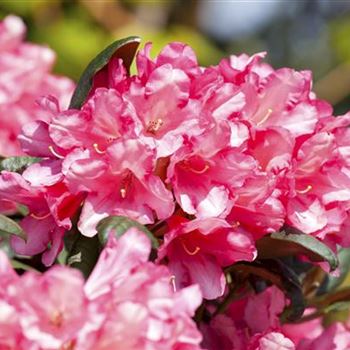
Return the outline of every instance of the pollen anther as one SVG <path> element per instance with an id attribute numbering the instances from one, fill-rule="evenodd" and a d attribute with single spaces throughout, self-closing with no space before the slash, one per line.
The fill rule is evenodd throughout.
<path id="1" fill-rule="evenodd" d="M 42 216 L 34 215 L 36 214 L 32 213 L 29 215 L 35 219 L 40 220 L 41 220 L 45 219 L 51 215 L 51 212 L 48 212 L 48 213 Z"/>
<path id="2" fill-rule="evenodd" d="M 174 292 L 178 291 L 177 290 L 175 281 L 176 279 L 176 278 L 173 274 L 170 278 L 170 283 L 172 287 Z"/>
<path id="3" fill-rule="evenodd" d="M 200 250 L 200 247 L 196 246 L 196 248 L 192 251 L 190 251 L 187 247 L 183 241 L 182 243 L 183 247 L 187 254 L 192 256 L 197 254 Z"/>
<path id="4" fill-rule="evenodd" d="M 305 194 L 312 190 L 313 187 L 310 185 L 308 185 L 305 189 L 301 190 L 296 190 L 297 193 L 301 194 Z"/>
<path id="5" fill-rule="evenodd" d="M 209 165 L 206 164 L 203 168 L 204 169 L 199 170 L 193 169 L 195 168 L 189 167 L 189 168 L 191 171 L 197 174 L 202 174 L 204 173 L 210 168 Z"/>
<path id="6" fill-rule="evenodd" d="M 147 131 L 153 134 L 154 134 L 160 129 L 164 122 L 162 122 L 164 121 L 160 118 L 157 119 L 153 121 L 150 121 L 148 124 Z"/>
<path id="7" fill-rule="evenodd" d="M 48 148 L 51 153 L 56 157 L 60 159 L 64 159 L 65 157 L 56 152 L 52 145 L 49 145 Z"/>
<path id="8" fill-rule="evenodd" d="M 93 144 L 94 151 L 95 149 L 96 153 L 100 154 L 104 154 L 105 152 L 106 151 L 102 151 L 99 149 L 99 145 L 96 143 Z"/>
<path id="9" fill-rule="evenodd" d="M 261 125 L 269 118 L 273 111 L 273 109 L 269 108 L 267 111 L 267 112 L 263 118 L 257 123 L 257 126 L 260 126 Z"/>
<path id="10" fill-rule="evenodd" d="M 127 192 L 125 188 L 121 188 L 120 190 L 120 194 L 123 199 L 127 197 L 126 196 Z"/>

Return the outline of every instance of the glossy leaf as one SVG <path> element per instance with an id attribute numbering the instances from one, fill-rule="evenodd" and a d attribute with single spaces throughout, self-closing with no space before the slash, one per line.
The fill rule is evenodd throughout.
<path id="1" fill-rule="evenodd" d="M 108 239 L 110 232 L 112 232 L 118 237 L 124 234 L 129 228 L 134 227 L 145 233 L 151 241 L 154 248 L 158 248 L 158 242 L 151 232 L 147 228 L 136 221 L 133 220 L 126 217 L 120 216 L 110 216 L 102 220 L 101 220 L 97 226 L 98 236 L 103 246 L 105 245 Z"/>
<path id="2" fill-rule="evenodd" d="M 347 278 L 349 274 L 350 266 L 350 249 L 348 248 L 340 248 L 338 252 L 339 267 L 339 271 L 340 273 L 338 277 L 328 275 L 325 282 L 322 285 L 320 289 L 319 294 L 327 293 L 327 292 L 335 290 L 338 287 L 344 283 L 344 282 Z"/>
<path id="3" fill-rule="evenodd" d="M 20 225 L 11 219 L 1 214 L 0 215 L 0 237 L 3 235 L 13 235 L 18 236 L 23 239 L 25 240 L 27 237 Z"/>
<path id="4" fill-rule="evenodd" d="M 292 228 L 286 228 L 284 231 L 273 233 L 269 236 L 266 236 L 257 241 L 258 257 L 262 259 L 270 258 L 274 258 L 297 255 L 300 254 L 307 256 L 312 261 L 320 262 L 324 261 L 328 262 L 331 270 L 337 269 L 338 261 L 336 254 L 328 247 L 316 238 L 310 235 L 304 234 Z"/>
<path id="5" fill-rule="evenodd" d="M 117 57 L 122 59 L 125 67 L 129 69 L 140 42 L 140 38 L 135 36 L 116 41 L 107 47 L 90 62 L 79 80 L 71 100 L 69 108 L 78 109 L 81 107 L 86 100 L 93 85 L 93 79 L 96 74 L 105 68 L 113 57 Z"/>

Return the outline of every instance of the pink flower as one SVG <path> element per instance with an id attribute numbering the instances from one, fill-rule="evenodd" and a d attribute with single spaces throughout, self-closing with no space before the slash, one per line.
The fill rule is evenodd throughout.
<path id="1" fill-rule="evenodd" d="M 206 116 L 201 117 L 200 106 L 196 99 L 191 98 L 191 81 L 200 72 L 195 55 L 190 47 L 181 43 L 171 43 L 163 49 L 154 62 L 149 58 L 150 44 L 146 44 L 145 49 L 140 51 L 137 56 L 138 75 L 132 81 L 129 88 L 123 95 L 134 107 L 134 117 L 140 137 L 150 144 L 155 144 L 157 151 L 157 157 L 164 157 L 170 155 L 182 145 L 185 135 L 199 135 L 208 123 Z"/>
<path id="2" fill-rule="evenodd" d="M 83 208 L 79 223 L 79 228 L 84 235 L 91 236 L 96 233 L 96 225 L 101 219 L 110 215 L 121 215 L 128 216 L 144 224 L 153 223 L 155 219 L 154 212 L 158 219 L 162 220 L 170 216 L 174 209 L 172 194 L 166 189 L 162 181 L 152 173 L 155 165 L 155 156 L 154 151 L 140 141 L 135 139 L 124 140 L 120 139 L 109 146 L 104 155 L 84 151 L 72 153 L 66 159 L 65 169 L 71 191 L 78 193 L 84 191 L 88 192 Z"/>
<path id="3" fill-rule="evenodd" d="M 116 90 L 100 88 L 96 90 L 94 94 L 82 108 L 80 111 L 76 110 L 70 110 L 61 112 L 57 111 L 53 116 L 49 128 L 49 134 L 55 145 L 65 150 L 70 150 L 76 147 L 80 147 L 89 148 L 98 152 L 102 152 L 115 140 L 121 137 L 135 137 L 134 122 L 130 115 L 130 108 L 128 105 L 117 92 Z"/>
<path id="4" fill-rule="evenodd" d="M 263 335 L 259 334 L 254 337 L 248 346 L 247 350 L 296 350 L 295 346 L 291 340 L 286 337 L 281 333 L 277 332 L 269 332 Z"/>
<path id="5" fill-rule="evenodd" d="M 151 248 L 149 239 L 141 232 L 135 229 L 131 229 L 118 239 L 111 233 L 108 243 L 88 281 L 84 284 L 82 275 L 76 270 L 66 267 L 56 266 L 42 274 L 35 272 L 28 272 L 21 276 L 16 275 L 4 254 L 0 253 L 0 275 L 2 282 L 0 289 L 0 327 L 0 349 L 7 349 L 15 345 L 17 349 L 46 349 L 109 350 L 120 348 L 131 350 L 160 349 L 200 350 L 201 336 L 192 318 L 196 309 L 201 303 L 201 294 L 198 286 L 192 286 L 179 291 L 174 291 L 171 274 L 165 266 L 158 266 L 147 261 Z"/>
<path id="6" fill-rule="evenodd" d="M 322 325 L 322 320 L 320 316 L 320 318 L 316 318 L 310 321 L 300 323 L 292 324 L 294 323 L 289 324 L 287 323 L 282 326 L 283 333 L 295 343 L 297 346 L 301 341 L 311 339 L 315 339 L 319 336 L 324 332 Z M 304 317 L 316 310 L 311 309 L 307 309 L 304 313 Z"/>
<path id="7" fill-rule="evenodd" d="M 204 340 L 203 345 L 210 350 L 222 349 L 225 350 L 294 350 L 295 346 L 291 339 L 288 338 L 281 329 L 281 325 L 279 321 L 279 316 L 287 303 L 281 291 L 273 286 L 258 294 L 250 294 L 242 299 L 232 302 L 229 306 L 228 310 L 223 314 L 218 314 L 212 319 L 208 325 L 202 325 L 201 328 L 204 335 Z"/>
<path id="8" fill-rule="evenodd" d="M 12 237 L 11 244 L 15 251 L 19 254 L 30 256 L 44 252 L 42 258 L 45 265 L 51 265 L 63 246 L 63 235 L 65 231 L 71 227 L 71 218 L 79 207 L 82 197 L 69 194 L 65 185 L 62 181 L 62 177 L 59 164 L 51 161 L 47 161 L 39 164 L 34 164 L 25 171 L 22 176 L 16 173 L 2 171 L 0 178 L 0 196 L 6 200 L 11 200 L 27 206 L 29 210 L 30 214 L 21 221 L 20 224 L 27 235 L 27 242 L 18 237 Z"/>
<path id="9" fill-rule="evenodd" d="M 280 326 L 279 316 L 282 312 L 285 306 L 286 302 L 284 295 L 282 291 L 275 287 L 267 288 L 264 292 L 251 296 L 248 300 L 245 308 L 244 315 L 244 319 L 250 329 L 254 333 L 261 333 L 265 332 L 270 329 L 278 329 Z"/>
<path id="10" fill-rule="evenodd" d="M 230 265 L 237 261 L 244 260 L 250 261 L 255 259 L 256 255 L 256 251 L 251 236 L 247 233 L 238 228 L 234 228 L 224 220 L 215 218 L 201 219 L 190 221 L 181 218 L 173 217 L 170 223 L 170 232 L 166 234 L 164 244 L 159 248 L 158 255 L 159 262 L 166 257 L 168 261 L 169 268 L 174 275 L 177 288 L 181 288 L 196 283 L 201 287 L 204 298 L 209 299 L 214 299 L 223 294 L 225 289 L 225 279 L 222 268 Z"/>
<path id="11" fill-rule="evenodd" d="M 65 344 L 75 339 L 77 333 L 85 323 L 88 315 L 88 302 L 83 292 L 83 278 L 79 272 L 62 267 L 54 267 L 41 276 L 34 273 L 29 273 L 24 276 L 16 287 L 16 306 L 20 314 L 20 323 L 25 337 L 43 348 L 60 348 Z"/>
<path id="12" fill-rule="evenodd" d="M 347 350 L 350 346 L 350 333 L 348 328 L 342 324 L 338 322 L 333 324 L 326 329 L 317 337 L 313 339 L 302 340 L 298 346 L 296 350 L 319 350 L 323 349 L 332 350 Z"/>
<path id="13" fill-rule="evenodd" d="M 226 217 L 230 211 L 235 201 L 236 189 L 242 187 L 245 181 L 248 177 L 253 175 L 257 167 L 254 159 L 248 155 L 242 154 L 240 150 L 229 146 L 231 130 L 227 123 L 218 123 L 214 130 L 209 130 L 198 137 L 191 140 L 188 144 L 177 151 L 171 156 L 167 174 L 167 181 L 172 185 L 177 202 L 185 212 L 200 218 L 215 217 Z"/>
<path id="14" fill-rule="evenodd" d="M 0 64 L 0 137 L 1 141 L 0 146 L 0 154 L 8 156 L 22 154 L 21 150 L 17 141 L 17 137 L 23 125 L 35 119 L 41 119 L 46 120 L 46 115 L 35 102 L 43 95 L 54 95 L 59 99 L 62 107 L 67 107 L 74 88 L 74 83 L 66 77 L 58 77 L 50 74 L 55 58 L 54 52 L 48 48 L 24 42 L 25 26 L 20 18 L 13 16 L 8 16 L 0 23 L 0 49 L 1 53 Z"/>
<path id="15" fill-rule="evenodd" d="M 201 296 L 198 286 L 191 286 L 180 291 L 174 292 L 172 284 L 172 278 L 166 267 L 146 262 L 151 249 L 149 240 L 143 233 L 135 229 L 130 229 L 118 240 L 111 235 L 107 245 L 85 287 L 85 291 L 89 299 L 100 304 L 107 314 L 106 320 L 96 335 L 96 341 L 93 348 L 101 350 L 110 350 L 120 347 L 124 349 L 146 349 L 150 348 L 163 349 L 199 349 L 201 337 L 195 326 L 194 322 L 190 319 L 201 302 Z"/>

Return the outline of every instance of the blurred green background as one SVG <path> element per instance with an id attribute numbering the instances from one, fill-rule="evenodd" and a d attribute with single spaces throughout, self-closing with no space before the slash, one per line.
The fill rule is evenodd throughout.
<path id="1" fill-rule="evenodd" d="M 154 44 L 154 54 L 169 41 L 184 41 L 194 48 L 202 65 L 216 64 L 223 56 L 245 52 L 249 54 L 259 51 L 268 51 L 267 59 L 274 67 L 289 66 L 298 69 L 312 69 L 315 81 L 314 88 L 320 97 L 329 100 L 335 107 L 338 114 L 350 109 L 350 1 L 318 0 L 300 0 L 296 1 L 282 0 L 269 1 L 259 0 L 204 1 L 178 0 L 149 1 L 107 0 L 0 0 L 0 15 L 15 14 L 21 16 L 28 26 L 28 40 L 51 46 L 58 54 L 55 71 L 77 80 L 85 66 L 96 54 L 113 40 L 130 35 L 142 36 L 143 42 L 152 41 Z"/>

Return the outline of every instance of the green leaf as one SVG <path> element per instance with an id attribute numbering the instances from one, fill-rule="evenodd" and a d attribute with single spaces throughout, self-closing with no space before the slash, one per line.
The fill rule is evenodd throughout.
<path id="1" fill-rule="evenodd" d="M 26 168 L 34 163 L 38 162 L 42 159 L 41 158 L 35 157 L 30 157 L 25 156 L 21 157 L 11 157 L 3 159 L 0 162 L 0 170 L 4 170 L 14 172 L 22 173 Z"/>
<path id="2" fill-rule="evenodd" d="M 338 287 L 344 282 L 346 278 L 349 273 L 350 267 L 350 248 L 340 248 L 338 252 L 338 256 L 339 264 L 340 275 L 338 277 L 334 277 L 330 275 L 328 275 L 326 280 L 325 282 L 321 287 L 319 293 L 321 294 L 329 292 L 334 290 Z"/>
<path id="3" fill-rule="evenodd" d="M 11 264 L 13 268 L 13 269 L 27 271 L 38 271 L 33 267 L 29 265 L 14 259 L 11 259 Z"/>
<path id="4" fill-rule="evenodd" d="M 92 87 L 93 82 L 93 78 L 97 72 L 101 71 L 108 63 L 112 57 L 117 57 L 122 59 L 125 67 L 129 69 L 140 42 L 140 38 L 135 36 L 116 41 L 107 47 L 90 62 L 79 80 L 71 100 L 69 108 L 79 109 L 86 100 Z"/>
<path id="5" fill-rule="evenodd" d="M 280 316 L 281 322 L 292 322 L 301 318 L 305 310 L 306 304 L 303 294 L 302 287 L 298 278 L 294 271 L 285 264 L 280 260 L 276 261 L 279 270 L 279 274 L 283 275 L 282 282 L 283 288 L 290 301 L 290 305 L 286 307 Z"/>
<path id="6" fill-rule="evenodd" d="M 145 233 L 151 241 L 153 248 L 158 248 L 158 241 L 153 235 L 146 227 L 135 221 L 126 217 L 120 216 L 110 216 L 104 219 L 99 222 L 97 226 L 98 236 L 103 246 L 107 243 L 108 237 L 111 231 L 118 237 L 122 236 L 129 228 L 134 227 Z"/>
<path id="7" fill-rule="evenodd" d="M 16 222 L 5 216 L 1 214 L 0 215 L 0 238 L 2 234 L 3 235 L 14 235 L 26 240 L 27 237 L 25 232 L 23 230 Z"/>
<path id="8" fill-rule="evenodd" d="M 98 259 L 101 248 L 97 235 L 91 238 L 84 236 L 76 231 L 71 233 L 68 239 L 70 243 L 67 243 L 67 238 L 65 242 L 67 246 L 70 248 L 67 257 L 67 264 L 72 267 L 76 268 L 82 272 L 85 278 L 88 278 L 94 267 Z"/>
<path id="9" fill-rule="evenodd" d="M 283 257 L 290 256 L 294 256 L 300 254 L 307 256 L 312 261 L 320 262 L 323 261 L 327 261 L 332 271 L 338 267 L 338 260 L 336 254 L 329 248 L 315 237 L 303 233 L 295 229 L 287 228 L 284 231 L 273 233 L 269 236 L 266 236 L 257 241 L 258 254 L 258 258 L 262 259 Z"/>

